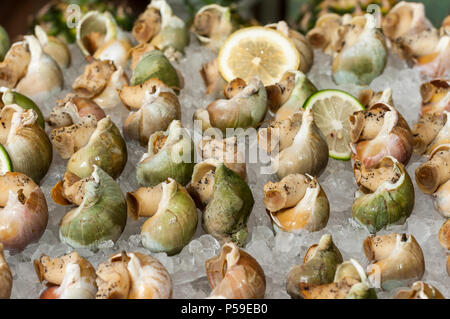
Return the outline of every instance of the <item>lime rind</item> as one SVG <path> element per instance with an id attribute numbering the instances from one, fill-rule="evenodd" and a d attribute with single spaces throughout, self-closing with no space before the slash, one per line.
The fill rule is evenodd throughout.
<path id="1" fill-rule="evenodd" d="M 12 162 L 10 158 L 8 153 L 4 147 L 0 143 L 0 175 L 2 175 L 6 173 L 7 172 L 12 172 L 13 170 Z"/>
<path id="2" fill-rule="evenodd" d="M 357 98 L 350 94 L 344 91 L 335 89 L 325 89 L 317 92 L 306 100 L 303 106 L 304 109 L 313 108 L 318 101 L 324 101 L 332 99 L 339 99 L 347 104 L 342 104 L 343 109 L 346 105 L 346 108 L 352 107 L 351 112 L 346 112 L 348 117 L 356 111 L 364 110 L 364 108 Z M 348 144 L 348 152 L 339 152 L 335 151 L 337 142 L 332 145 L 330 140 L 336 141 L 335 137 L 330 138 L 323 130 L 325 130 L 318 119 L 320 113 L 318 113 L 313 109 L 317 125 L 324 135 L 325 136 L 330 149 L 329 156 L 334 159 L 343 161 L 347 161 L 351 159 L 351 150 Z M 342 119 L 343 117 L 342 108 L 339 112 L 335 112 L 337 108 L 333 104 L 334 110 L 327 111 L 327 116 L 322 116 L 322 118 L 333 119 Z M 349 127 L 342 126 L 341 132 L 348 134 Z M 345 140 L 350 141 L 349 135 L 342 137 Z M 329 115 L 331 111 L 333 114 Z"/>

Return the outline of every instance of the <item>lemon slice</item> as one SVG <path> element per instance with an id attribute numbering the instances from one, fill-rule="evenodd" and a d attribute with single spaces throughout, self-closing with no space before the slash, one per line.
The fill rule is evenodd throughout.
<path id="1" fill-rule="evenodd" d="M 218 63 L 220 72 L 223 78 L 229 82 L 238 77 L 246 81 L 255 76 L 256 76 L 267 86 L 278 82 L 286 71 L 297 70 L 300 64 L 300 55 L 292 41 L 277 31 L 269 28 L 261 27 L 248 27 L 240 30 L 230 35 L 221 48 L 218 58 Z"/>
<path id="2" fill-rule="evenodd" d="M 353 113 L 364 109 L 361 103 L 354 97 L 346 92 L 338 90 L 322 90 L 311 96 L 305 103 L 303 107 L 306 109 L 311 108 L 314 114 L 315 123 L 322 132 L 326 139 L 329 149 L 329 157 L 340 160 L 349 160 L 351 156 L 351 150 L 350 145 L 351 141 L 350 132 L 350 123 L 349 118 Z"/>
<path id="3" fill-rule="evenodd" d="M 0 175 L 7 173 L 5 172 L 10 172 L 13 170 L 12 163 L 12 162 L 5 148 L 0 144 Z"/>

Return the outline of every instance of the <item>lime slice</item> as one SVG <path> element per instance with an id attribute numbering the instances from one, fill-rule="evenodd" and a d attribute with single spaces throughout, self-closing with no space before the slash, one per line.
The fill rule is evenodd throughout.
<path id="1" fill-rule="evenodd" d="M 12 162 L 5 148 L 0 144 L 0 175 L 4 174 L 7 172 L 11 172 L 13 169 Z"/>
<path id="2" fill-rule="evenodd" d="M 329 157 L 340 160 L 349 160 L 351 156 L 351 150 L 350 145 L 351 141 L 350 134 L 350 124 L 349 117 L 356 111 L 364 110 L 364 108 L 358 100 L 347 92 L 329 89 L 320 91 L 311 96 L 305 103 L 303 107 L 306 109 L 311 108 L 314 114 L 315 123 L 322 132 L 326 139 L 329 149 Z"/>
<path id="3" fill-rule="evenodd" d="M 240 78 L 246 81 L 255 76 L 256 76 L 267 86 L 278 82 L 286 71 L 297 70 L 300 63 L 300 55 L 293 42 L 278 31 L 264 27 L 251 27 L 238 30 L 229 36 L 221 48 L 218 58 L 218 62 L 219 70 L 224 79 L 229 82 L 236 78 Z"/>

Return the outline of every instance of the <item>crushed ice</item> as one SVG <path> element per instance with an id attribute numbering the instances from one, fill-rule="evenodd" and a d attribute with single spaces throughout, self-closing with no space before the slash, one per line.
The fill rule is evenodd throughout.
<path id="1" fill-rule="evenodd" d="M 350 163 L 330 159 L 327 169 L 319 179 L 330 201 L 331 210 L 329 223 L 325 229 L 319 232 L 294 234 L 281 232 L 274 234 L 263 204 L 263 185 L 273 177 L 259 174 L 259 164 L 248 164 L 249 183 L 255 198 L 255 205 L 248 224 L 250 235 L 245 249 L 257 259 L 265 271 L 267 283 L 266 298 L 288 298 L 285 288 L 286 274 L 292 266 L 300 263 L 308 247 L 317 242 L 324 233 L 331 233 L 345 260 L 355 258 L 364 266 L 368 264 L 362 249 L 362 242 L 368 235 L 367 231 L 355 225 L 350 218 L 353 194 L 356 189 Z M 12 298 L 37 298 L 44 287 L 40 284 L 33 268 L 32 260 L 44 254 L 54 257 L 70 252 L 71 248 L 61 243 L 58 238 L 58 223 L 67 211 L 66 207 L 56 205 L 49 196 L 53 185 L 62 178 L 65 170 L 65 163 L 55 151 L 52 166 L 41 186 L 47 198 L 50 216 L 47 230 L 39 242 L 29 245 L 21 254 L 11 255 L 6 251 L 6 257 L 14 276 Z M 405 225 L 392 227 L 379 234 L 397 231 L 412 233 L 420 244 L 425 254 L 426 270 L 423 280 L 437 287 L 446 297 L 450 297 L 450 278 L 445 272 L 445 250 L 439 245 L 437 234 L 444 220 L 434 209 L 431 197 L 420 192 L 416 186 L 416 201 L 414 211 Z M 172 276 L 175 298 L 206 298 L 210 291 L 204 268 L 205 260 L 217 254 L 220 248 L 219 244 L 212 236 L 204 234 L 199 223 L 195 238 L 179 255 L 170 257 L 162 253 L 153 255 L 161 261 Z M 389 87 L 393 89 L 395 105 L 411 125 L 417 119 L 420 105 L 419 85 L 423 82 L 418 72 L 410 68 L 397 56 L 391 54 L 385 72 L 371 84 L 371 88 L 378 91 Z M 211 60 L 215 56 L 192 37 L 191 45 L 186 49 L 186 55 L 176 66 L 183 73 L 185 86 L 180 95 L 180 101 L 183 109 L 182 120 L 185 126 L 192 128 L 192 116 L 196 108 L 204 108 L 211 102 L 211 98 L 205 95 L 205 88 L 199 73 L 202 64 Z M 96 267 L 113 253 L 124 250 L 149 253 L 140 243 L 140 227 L 144 221 L 129 221 L 118 243 L 106 242 L 97 253 L 82 249 L 77 251 Z M 316 50 L 314 66 L 308 76 L 319 89 L 339 88 L 355 95 L 363 88 L 350 85 L 338 86 L 331 80 L 331 58 Z M 64 72 L 65 84 L 63 91 L 49 99 L 36 99 L 44 114 L 48 115 L 58 99 L 64 97 L 71 89 L 71 85 L 86 63 L 78 47 L 71 44 L 72 66 Z M 138 189 L 135 177 L 135 166 L 145 151 L 137 142 L 127 141 L 129 158 L 125 169 L 118 181 L 124 193 Z M 120 128 L 129 112 L 123 106 L 106 111 Z M 423 159 L 415 155 L 408 166 L 409 175 L 414 176 L 414 171 Z M 379 298 L 392 298 L 394 292 L 379 292 Z"/>

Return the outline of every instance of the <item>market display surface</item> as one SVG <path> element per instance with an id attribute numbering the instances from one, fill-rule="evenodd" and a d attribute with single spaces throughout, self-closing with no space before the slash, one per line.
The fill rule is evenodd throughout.
<path id="1" fill-rule="evenodd" d="M 379 29 L 374 15 L 322 15 L 305 37 L 281 21 L 267 26 L 243 26 L 232 23 L 228 8 L 212 5 L 199 10 L 191 28 L 175 16 L 164 0 L 153 0 L 129 33 L 122 31 L 109 13 L 88 12 L 77 25 L 77 43 L 67 45 L 49 36 L 40 27 L 9 48 L 0 67 L 1 104 L 0 160 L 0 298 L 395 298 L 450 298 L 450 118 L 450 22 L 447 18 L 437 30 L 427 21 L 422 4 L 400 2 L 383 17 Z M 236 147 L 237 138 L 227 136 L 227 149 L 224 140 L 205 140 L 193 135 L 194 118 L 202 129 L 259 129 L 246 143 L 244 154 Z M 268 164 L 258 161 L 236 162 L 257 148 L 270 156 L 275 166 L 270 174 L 263 173 Z M 197 149 L 203 158 L 195 163 Z M 174 154 L 186 160 L 175 162 Z"/>

